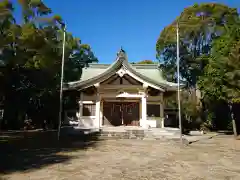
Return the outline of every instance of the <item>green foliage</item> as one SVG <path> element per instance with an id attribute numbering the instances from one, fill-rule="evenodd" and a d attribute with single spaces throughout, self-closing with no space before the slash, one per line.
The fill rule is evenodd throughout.
<path id="1" fill-rule="evenodd" d="M 240 95 L 240 34 L 240 17 L 229 19 L 227 24 L 225 27 L 225 33 L 221 36 L 213 41 L 211 53 L 209 57 L 209 63 L 204 69 L 203 74 L 200 78 L 200 80 L 198 83 L 203 95 L 204 100 L 207 102 L 208 107 L 213 106 L 211 101 L 215 100 L 215 105 L 220 101 L 225 101 L 228 105 L 231 104 L 235 105 L 235 104 L 239 103 Z M 232 123 L 230 115 L 227 116 L 229 117 L 224 120 L 228 122 L 228 128 L 229 130 Z M 237 111 L 232 111 L 231 113 L 236 114 L 233 116 L 237 117 Z M 229 109 L 227 108 L 229 115 Z"/>
<path id="2" fill-rule="evenodd" d="M 20 117 L 25 117 L 26 112 L 31 118 L 39 119 L 40 122 L 45 119 L 52 119 L 56 118 L 58 109 L 58 92 L 60 81 L 60 77 L 64 24 L 60 16 L 52 14 L 52 10 L 45 5 L 42 0 L 20 0 L 18 1 L 22 8 L 22 24 L 16 24 L 13 14 L 14 6 L 10 1 L 5 0 L 0 3 L 0 36 L 1 40 L 0 45 L 0 81 L 1 85 L 0 92 L 5 98 L 5 103 L 4 121 L 11 129 L 18 125 L 16 120 Z M 71 33 L 67 32 L 66 35 L 65 60 L 65 81 L 76 80 L 80 78 L 82 68 L 90 62 L 97 61 L 89 45 L 84 44 L 77 38 L 73 37 Z"/>
<path id="3" fill-rule="evenodd" d="M 215 40 L 214 39 L 211 55 L 209 59 L 209 64 L 205 67 L 203 76 L 200 78 L 199 85 L 203 93 L 206 98 L 213 98 L 226 101 L 235 103 L 239 102 L 240 92 L 240 70 L 239 72 L 240 66 L 240 17 L 231 20 L 227 26 L 226 25 L 226 30 L 225 34 Z"/>
<path id="4" fill-rule="evenodd" d="M 143 60 L 136 63 L 137 64 L 155 64 L 155 62 L 151 60 Z"/>
<path id="5" fill-rule="evenodd" d="M 190 7 L 184 9 L 180 16 L 175 19 L 173 23 L 168 26 L 161 32 L 156 45 L 157 57 L 161 61 L 161 66 L 167 79 L 171 81 L 176 81 L 176 26 L 178 22 L 180 41 L 180 73 L 182 80 L 186 81 L 189 87 L 197 88 L 201 90 L 202 101 L 204 104 L 203 110 L 206 114 L 202 126 L 208 128 L 213 127 L 214 121 L 220 121 L 218 109 L 224 108 L 220 113 L 227 115 L 230 113 L 226 104 L 231 103 L 238 103 L 240 98 L 240 60 L 239 56 L 240 40 L 239 16 L 237 9 L 229 7 L 225 5 L 217 3 L 203 3 L 201 4 L 196 4 Z M 183 111 L 187 111 L 186 114 L 194 114 L 195 110 L 187 108 L 184 110 L 184 102 L 187 107 L 192 107 L 191 103 L 186 103 L 183 99 Z M 228 123 L 228 118 L 225 118 L 226 123 Z"/>
<path id="6" fill-rule="evenodd" d="M 196 4 L 190 7 L 184 9 L 180 16 L 175 19 L 173 23 L 166 27 L 161 33 L 158 39 L 156 46 L 157 56 L 162 64 L 163 69 L 167 74 L 171 73 L 168 80 L 176 81 L 176 24 L 179 23 L 180 45 L 180 72 L 182 77 L 187 81 L 189 86 L 195 86 L 197 82 L 199 76 L 201 75 L 204 68 L 207 65 L 209 52 L 211 51 L 211 44 L 212 40 L 224 33 L 224 28 L 228 19 L 234 17 L 238 16 L 236 9 L 230 8 L 222 4 L 214 3 L 204 3 L 200 4 Z"/>
<path id="7" fill-rule="evenodd" d="M 201 118 L 202 114 L 202 108 L 201 108 L 199 103 L 195 100 L 195 96 L 193 94 L 193 90 L 183 89 L 185 90 L 181 91 L 181 115 L 183 123 L 183 128 L 186 129 L 190 130 L 193 129 L 200 129 L 200 126 L 202 122 Z M 178 109 L 177 94 L 172 94 L 171 96 L 165 97 L 165 104 L 166 108 L 174 109 Z"/>

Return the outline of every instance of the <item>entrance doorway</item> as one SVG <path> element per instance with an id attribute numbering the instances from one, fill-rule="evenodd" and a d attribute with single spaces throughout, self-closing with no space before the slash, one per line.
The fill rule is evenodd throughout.
<path id="1" fill-rule="evenodd" d="M 103 125 L 118 126 L 124 125 L 127 126 L 139 126 L 139 102 L 103 102 Z"/>

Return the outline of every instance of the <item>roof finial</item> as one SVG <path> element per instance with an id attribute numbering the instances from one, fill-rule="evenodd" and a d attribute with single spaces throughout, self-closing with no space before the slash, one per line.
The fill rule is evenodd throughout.
<path id="1" fill-rule="evenodd" d="M 121 45 L 120 51 L 117 53 L 117 56 L 125 56 L 125 52 L 122 47 Z"/>
<path id="2" fill-rule="evenodd" d="M 122 47 L 121 45 L 120 53 L 121 52 L 125 53 L 125 52 Z"/>

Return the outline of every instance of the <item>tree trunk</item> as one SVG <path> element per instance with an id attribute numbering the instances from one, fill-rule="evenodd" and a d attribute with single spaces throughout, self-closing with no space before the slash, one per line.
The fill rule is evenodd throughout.
<path id="1" fill-rule="evenodd" d="M 238 135 L 237 132 L 236 123 L 234 118 L 232 118 L 232 122 L 234 135 L 235 139 Z"/>
<path id="2" fill-rule="evenodd" d="M 232 108 L 232 104 L 229 104 L 229 107 L 231 116 L 233 129 L 234 136 L 235 138 L 239 135 L 237 133 L 236 122 L 234 118 L 234 114 Z"/>

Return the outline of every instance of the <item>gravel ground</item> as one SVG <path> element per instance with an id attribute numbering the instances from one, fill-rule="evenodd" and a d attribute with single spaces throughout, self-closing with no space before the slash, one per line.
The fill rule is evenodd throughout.
<path id="1" fill-rule="evenodd" d="M 13 172 L 8 174 L 2 175 L 2 179 L 24 180 L 29 179 L 33 180 L 38 179 L 65 180 L 69 179 L 86 180 L 121 180 L 162 180 L 166 179 L 173 180 L 177 179 L 188 180 L 201 180 L 199 179 L 219 180 L 223 179 L 228 180 L 240 180 L 240 141 L 235 140 L 230 136 L 221 135 L 210 139 L 197 142 L 187 146 L 182 146 L 176 142 L 168 142 L 140 140 L 111 140 L 99 142 L 98 146 L 82 150 L 78 150 L 70 152 L 58 152 L 58 155 L 62 155 L 72 157 L 67 161 L 44 166 L 40 168 L 23 171 Z"/>

